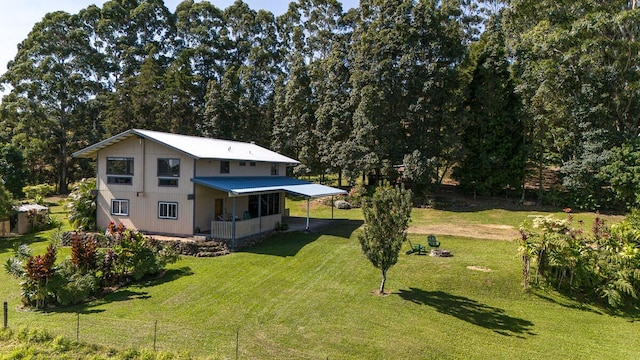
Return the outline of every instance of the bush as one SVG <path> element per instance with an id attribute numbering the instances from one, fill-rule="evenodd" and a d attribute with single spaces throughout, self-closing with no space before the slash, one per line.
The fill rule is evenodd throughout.
<path id="1" fill-rule="evenodd" d="M 99 281 L 95 272 L 85 274 L 78 272 L 78 268 L 69 260 L 65 260 L 57 266 L 56 278 L 52 281 L 51 288 L 57 303 L 64 306 L 85 302 L 90 296 L 96 293 L 99 288 Z"/>
<path id="2" fill-rule="evenodd" d="M 5 265 L 5 271 L 15 277 L 21 279 L 22 300 L 25 305 L 40 308 L 55 304 L 63 306 L 85 302 L 88 298 L 99 293 L 101 289 L 100 285 L 109 286 L 119 281 L 136 280 L 159 273 L 166 265 L 177 261 L 180 257 L 175 250 L 137 232 L 130 231 L 121 226 L 109 226 L 110 231 L 107 235 L 113 239 L 107 243 L 114 244 L 113 248 L 98 249 L 94 240 L 82 240 L 77 237 L 72 240 L 71 257 L 55 265 L 57 250 L 52 241 L 44 255 L 32 256 L 29 247 L 22 244 L 16 251 L 16 258 L 10 258 Z"/>
<path id="3" fill-rule="evenodd" d="M 48 184 L 39 184 L 37 185 L 25 186 L 22 190 L 26 198 L 36 200 L 36 202 L 42 205 L 44 204 L 43 198 L 54 194 L 56 189 L 55 186 Z"/>
<path id="4" fill-rule="evenodd" d="M 96 210 L 97 208 L 95 196 L 91 193 L 96 187 L 96 181 L 94 177 L 90 179 L 84 179 L 73 185 L 73 189 L 68 199 L 67 208 L 69 212 L 69 221 L 76 229 L 85 230 L 94 230 L 96 227 Z"/>
<path id="5" fill-rule="evenodd" d="M 352 187 L 349 192 L 346 199 L 349 204 L 354 207 L 361 207 L 364 196 L 365 197 L 368 195 L 367 190 L 363 185 L 357 185 L 353 187 Z"/>
<path id="6" fill-rule="evenodd" d="M 551 216 L 534 218 L 532 229 L 521 228 L 522 239 L 520 250 L 523 262 L 524 286 L 528 286 L 531 280 L 530 269 L 532 261 L 536 266 L 534 282 L 539 282 L 539 277 L 560 291 L 567 291 L 573 294 L 579 294 L 594 301 L 606 300 L 606 305 L 613 308 L 638 307 L 637 299 L 640 295 L 640 230 L 634 223 L 633 217 L 610 227 L 606 226 L 603 220 L 596 218 L 591 231 L 586 231 L 581 227 L 573 227 L 571 213 L 566 220 L 558 220 Z"/>

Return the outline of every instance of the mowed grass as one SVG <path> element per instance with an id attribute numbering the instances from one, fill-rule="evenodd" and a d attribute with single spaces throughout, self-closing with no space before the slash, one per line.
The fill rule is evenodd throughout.
<path id="1" fill-rule="evenodd" d="M 0 273 L 0 301 L 10 301 L 10 327 L 38 327 L 76 339 L 79 314 L 80 340 L 119 348 L 126 347 L 152 348 L 156 332 L 156 349 L 210 358 L 235 358 L 252 359 L 276 358 L 281 359 L 488 359 L 631 359 L 640 358 L 640 324 L 631 316 L 613 316 L 598 308 L 577 303 L 552 291 L 523 291 L 521 285 L 521 266 L 515 241 L 484 240 L 438 235 L 443 247 L 455 256 L 443 258 L 405 254 L 407 243 L 397 263 L 388 273 L 387 289 L 392 293 L 383 297 L 372 295 L 380 280 L 380 273 L 363 257 L 357 239 L 360 224 L 359 210 L 349 210 L 351 220 L 341 220 L 320 232 L 308 234 L 294 232 L 279 235 L 252 249 L 217 258 L 185 258 L 170 266 L 164 277 L 119 289 L 105 298 L 82 306 L 38 312 L 20 310 L 18 281 Z M 11 254 L 4 240 L 0 240 L 0 262 L 4 263 Z M 38 251 L 44 251 L 46 240 L 30 236 L 30 240 Z M 426 244 L 424 234 L 411 234 L 411 242 Z M 414 211 L 414 217 L 429 216 L 432 210 Z M 312 216 L 327 209 L 313 208 Z M 510 216 L 497 216 L 496 223 Z"/>

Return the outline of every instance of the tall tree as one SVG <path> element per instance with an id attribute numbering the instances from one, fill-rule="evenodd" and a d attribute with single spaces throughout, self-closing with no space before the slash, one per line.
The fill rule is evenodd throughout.
<path id="1" fill-rule="evenodd" d="M 509 36 L 516 75 L 520 81 L 517 88 L 522 97 L 536 154 L 530 157 L 537 159 L 540 175 L 544 166 L 561 165 L 564 185 L 571 190 L 575 206 L 594 208 L 606 206 L 610 193 L 604 190 L 608 184 L 595 176 L 599 168 L 608 162 L 608 149 L 620 145 L 624 140 L 637 137 L 640 127 L 640 73 L 635 65 L 640 61 L 640 47 L 638 43 L 640 15 L 630 2 L 621 0 L 597 3 L 590 1 L 546 1 L 532 2 L 512 0 L 505 12 L 505 28 Z"/>
<path id="2" fill-rule="evenodd" d="M 402 0 L 388 1 L 369 0 L 361 2 L 361 15 L 353 34 L 353 64 L 351 74 L 351 103 L 354 108 L 353 129 L 350 139 L 354 162 L 359 171 L 379 170 L 402 162 L 404 155 L 419 150 L 433 166 L 436 180 L 445 173 L 444 169 L 451 164 L 450 155 L 456 143 L 451 130 L 455 124 L 459 91 L 458 66 L 464 54 L 463 37 L 460 22 L 460 10 L 458 2 L 444 2 L 425 0 L 417 2 Z"/>
<path id="3" fill-rule="evenodd" d="M 272 133 L 273 137 L 272 144 L 276 150 L 300 160 L 306 168 L 317 169 L 319 165 L 318 152 L 318 142 L 314 130 L 316 123 L 314 115 L 315 111 L 315 102 L 312 94 L 310 77 L 307 71 L 308 69 L 301 54 L 297 52 L 290 56 L 290 70 L 287 83 L 284 88 L 284 95 L 278 98 L 275 104 L 278 116 L 275 120 Z"/>
<path id="4" fill-rule="evenodd" d="M 69 153 L 78 147 L 72 141 L 74 133 L 82 133 L 86 124 L 85 119 L 79 117 L 79 109 L 100 91 L 99 75 L 97 71 L 101 58 L 89 41 L 89 30 L 77 15 L 73 15 L 63 12 L 54 12 L 46 15 L 43 20 L 36 24 L 27 38 L 21 43 L 15 59 L 9 63 L 7 72 L 0 78 L 0 82 L 11 86 L 11 94 L 3 99 L 2 107 L 12 112 L 12 116 L 20 123 L 19 128 L 27 134 L 25 140 L 30 141 L 36 139 L 46 144 L 47 153 L 55 153 L 54 167 L 58 184 L 58 191 L 66 194 L 68 187 Z"/>
<path id="5" fill-rule="evenodd" d="M 454 171 L 454 177 L 459 181 L 462 188 L 486 195 L 502 193 L 506 188 L 519 189 L 523 186 L 525 165 L 524 160 L 524 128 L 519 115 L 519 104 L 511 78 L 504 41 L 499 22 L 495 21 L 490 23 L 479 42 L 474 44 L 471 57 L 474 64 L 465 104 L 467 118 L 462 127 L 462 157 Z"/>
<path id="6" fill-rule="evenodd" d="M 384 294 L 385 285 L 389 268 L 397 263 L 399 253 L 403 244 L 407 238 L 406 230 L 410 219 L 411 211 L 411 192 L 391 187 L 378 187 L 372 197 L 364 199 L 362 209 L 365 220 L 365 227 L 358 237 L 362 250 L 371 263 L 382 272 L 382 278 L 379 290 L 380 295 Z"/>
<path id="7" fill-rule="evenodd" d="M 16 198 L 21 198 L 23 194 L 22 188 L 25 184 L 24 158 L 22 153 L 18 147 L 10 143 L 8 144 L 0 145 L 0 172 L 4 181 L 5 188 Z"/>
<path id="8" fill-rule="evenodd" d="M 206 1 L 196 2 L 192 0 L 185 0 L 177 6 L 175 15 L 176 19 L 176 56 L 172 65 L 167 74 L 167 89 L 173 99 L 172 105 L 176 111 L 176 120 L 180 118 L 182 123 L 179 127 L 183 133 L 195 133 L 197 127 L 205 117 L 205 98 L 209 81 L 215 81 L 220 82 L 226 70 L 225 65 L 228 57 L 225 19 L 223 15 L 223 11 Z"/>
<path id="9" fill-rule="evenodd" d="M 277 48 L 277 32 L 275 19 L 272 13 L 262 10 L 256 12 L 248 7 L 244 2 L 238 0 L 224 11 L 225 27 L 223 31 L 228 53 L 226 59 L 225 68 L 236 68 L 239 85 L 236 89 L 238 90 L 237 117 L 234 125 L 239 131 L 233 136 L 235 140 L 244 141 L 253 141 L 265 145 L 269 145 L 274 111 L 274 91 L 276 80 L 280 72 L 280 58 Z M 223 113 L 219 116 L 214 113 L 219 107 L 208 107 L 205 118 L 200 125 L 203 129 L 217 127 L 211 122 L 224 117 Z M 211 96 L 207 95 L 210 101 Z"/>
<path id="10" fill-rule="evenodd" d="M 332 49 L 328 57 L 322 60 L 318 67 L 319 72 L 324 74 L 321 81 L 317 82 L 317 105 L 315 116 L 317 122 L 315 129 L 318 139 L 318 151 L 322 167 L 339 174 L 339 187 L 341 184 L 343 169 L 354 169 L 349 138 L 353 130 L 352 124 L 353 108 L 349 100 L 350 87 L 349 83 L 350 73 L 348 53 L 348 41 L 350 34 L 344 34 L 343 38 L 334 40 Z"/>

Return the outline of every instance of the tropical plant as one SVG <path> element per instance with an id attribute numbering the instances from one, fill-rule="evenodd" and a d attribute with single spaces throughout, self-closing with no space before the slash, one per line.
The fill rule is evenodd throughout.
<path id="1" fill-rule="evenodd" d="M 76 233 L 71 242 L 71 262 L 81 274 L 85 274 L 97 270 L 97 245 L 95 240 L 82 240 Z"/>
<path id="2" fill-rule="evenodd" d="M 22 300 L 25 305 L 33 306 L 37 308 L 42 308 L 51 303 L 51 294 L 49 286 L 49 282 L 55 274 L 55 270 L 54 266 L 56 258 L 57 250 L 53 244 L 50 244 L 47 249 L 45 255 L 30 256 L 31 251 L 26 245 L 20 246 L 19 250 L 16 254 L 18 258 L 10 258 L 5 265 L 5 269 L 9 274 L 14 276 L 23 280 L 20 284 L 22 291 Z"/>
<path id="3" fill-rule="evenodd" d="M 539 284 L 542 279 L 557 289 L 597 301 L 603 301 L 613 309 L 628 306 L 637 306 L 637 300 L 640 295 L 640 230 L 631 218 L 609 227 L 597 217 L 590 232 L 584 231 L 582 222 L 578 228 L 573 227 L 573 218 L 570 213 L 567 219 L 561 221 L 551 216 L 534 218 L 531 229 L 521 228 L 521 244 L 519 251 L 523 258 L 523 283 L 526 289 L 531 279 L 529 269 L 530 261 L 534 261 L 536 265 L 534 284 Z"/>
<path id="4" fill-rule="evenodd" d="M 96 211 L 97 207 L 95 197 L 92 192 L 96 187 L 96 182 L 95 178 L 89 178 L 80 181 L 73 186 L 73 190 L 69 196 L 67 206 L 69 212 L 68 214 L 70 223 L 75 227 L 82 230 L 93 230 L 96 226 Z"/>
<path id="5" fill-rule="evenodd" d="M 364 230 L 359 234 L 358 238 L 363 252 L 369 261 L 382 272 L 382 278 L 379 290 L 379 294 L 384 294 L 384 290 L 388 269 L 397 263 L 398 255 L 403 244 L 407 238 L 406 232 L 411 214 L 411 192 L 391 187 L 378 187 L 371 198 L 366 198 L 362 205 L 365 222 Z"/>

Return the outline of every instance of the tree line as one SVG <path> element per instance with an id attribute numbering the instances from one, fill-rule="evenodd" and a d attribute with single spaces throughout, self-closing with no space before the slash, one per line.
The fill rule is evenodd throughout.
<path id="1" fill-rule="evenodd" d="M 562 201 L 564 205 L 588 208 L 635 206 L 640 185 L 640 144 L 638 136 L 640 122 L 639 13 L 635 1 L 417 0 L 360 0 L 360 7 L 344 11 L 338 0 L 302 0 L 291 2 L 286 13 L 277 17 L 265 10 L 253 10 L 240 0 L 223 10 L 206 1 L 185 0 L 171 13 L 162 0 L 111 0 L 100 7 L 92 5 L 74 14 L 56 12 L 47 14 L 19 45 L 18 52 L 0 81 L 7 92 L 0 107 L 0 168 L 6 187 L 18 197 L 22 185 L 49 182 L 65 193 L 70 183 L 95 174 L 92 163 L 70 157 L 71 153 L 130 127 L 254 142 L 300 160 L 304 164 L 293 169 L 296 175 L 340 174 L 349 182 L 366 173 L 388 178 L 397 176 L 396 165 L 404 165 L 403 175 L 423 189 L 440 183 L 450 173 L 465 191 L 486 195 L 507 194 L 524 195 L 525 180 L 535 180 L 539 185 L 538 200 Z M 543 169 L 559 169 L 563 191 L 542 191 Z"/>

